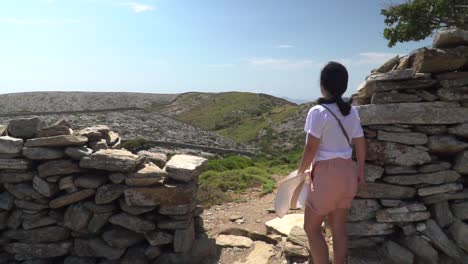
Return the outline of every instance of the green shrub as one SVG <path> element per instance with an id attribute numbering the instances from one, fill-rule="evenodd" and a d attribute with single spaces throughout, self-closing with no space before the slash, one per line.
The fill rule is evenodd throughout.
<path id="1" fill-rule="evenodd" d="M 149 149 L 150 147 L 149 143 L 146 139 L 142 138 L 138 138 L 134 139 L 126 141 L 122 144 L 123 148 L 124 148 L 130 151 L 135 152 L 142 150 Z"/>

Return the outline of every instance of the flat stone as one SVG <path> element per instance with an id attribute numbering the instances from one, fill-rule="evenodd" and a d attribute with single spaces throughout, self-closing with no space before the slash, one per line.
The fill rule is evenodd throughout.
<path id="1" fill-rule="evenodd" d="M 109 260 L 117 260 L 125 253 L 125 249 L 114 248 L 109 246 L 106 242 L 99 238 L 94 238 L 90 239 L 75 239 L 74 242 L 73 251 L 75 255 L 85 257 L 100 257 L 105 258 Z"/>
<path id="2" fill-rule="evenodd" d="M 69 156 L 71 158 L 75 160 L 79 160 L 83 157 L 91 155 L 93 152 L 93 150 L 89 148 L 83 146 L 81 147 L 67 147 L 65 150 L 65 154 Z"/>
<path id="3" fill-rule="evenodd" d="M 431 187 L 419 188 L 418 191 L 418 195 L 421 196 L 425 196 L 443 193 L 451 192 L 455 192 L 463 189 L 463 185 L 462 184 L 454 183 L 447 183 L 449 184 L 445 184 Z"/>
<path id="4" fill-rule="evenodd" d="M 464 101 L 468 100 L 468 87 L 454 87 L 450 88 L 446 88 L 438 89 L 437 91 L 437 95 L 441 100 L 446 101 Z"/>
<path id="5" fill-rule="evenodd" d="M 29 160 L 25 159 L 21 159 L 17 158 L 19 159 L 0 159 L 0 170 L 26 170 L 30 168 L 31 164 L 31 163 Z"/>
<path id="6" fill-rule="evenodd" d="M 432 218 L 434 218 L 441 227 L 444 228 L 449 226 L 453 223 L 454 219 L 453 215 L 450 209 L 449 203 L 447 201 L 444 201 L 436 203 L 432 206 Z"/>
<path id="7" fill-rule="evenodd" d="M 370 75 L 367 79 L 367 81 L 397 81 L 408 80 L 413 78 L 415 74 L 414 70 L 410 69 L 404 69 L 402 70 L 392 70 L 385 73 L 379 73 Z"/>
<path id="8" fill-rule="evenodd" d="M 377 236 L 373 237 L 353 237 L 349 238 L 348 244 L 348 248 L 352 249 L 359 248 L 372 248 L 383 242 L 385 240 L 384 237 L 380 236 Z"/>
<path id="9" fill-rule="evenodd" d="M 219 232 L 219 234 L 232 235 L 248 237 L 254 241 L 261 241 L 266 242 L 266 243 L 275 245 L 278 244 L 278 240 L 275 240 L 271 235 L 267 235 L 259 232 L 253 231 L 238 227 L 230 227 Z M 302 236 L 305 231 L 300 227 L 296 226 L 294 226 L 291 230 L 290 235 L 295 237 L 298 236 Z M 196 219 L 202 219 L 203 220 L 201 217 Z"/>
<path id="10" fill-rule="evenodd" d="M 28 230 L 46 226 L 48 226 L 56 224 L 57 222 L 56 220 L 48 216 L 37 215 L 37 216 L 26 218 L 21 222 L 19 223 L 22 224 L 22 229 Z"/>
<path id="11" fill-rule="evenodd" d="M 95 125 L 97 126 L 88 127 L 81 130 L 76 133 L 77 135 L 86 137 L 91 141 L 97 141 L 105 138 L 105 134 L 107 134 L 110 130 L 108 126 L 104 125 Z"/>
<path id="12" fill-rule="evenodd" d="M 110 146 L 114 147 L 115 149 L 115 145 L 119 143 L 121 139 L 119 134 L 113 131 L 110 131 L 104 135 L 105 137 L 106 143 Z"/>
<path id="13" fill-rule="evenodd" d="M 161 255 L 163 253 L 160 247 L 156 246 L 148 246 L 145 250 L 144 256 L 145 255 L 148 259 L 152 260 L 155 259 Z"/>
<path id="14" fill-rule="evenodd" d="M 254 248 L 249 254 L 246 258 L 246 261 L 238 262 L 233 263 L 236 264 L 266 264 L 270 263 L 270 259 L 274 256 L 275 256 L 275 251 L 272 245 L 266 243 L 261 241 L 254 241 Z"/>
<path id="15" fill-rule="evenodd" d="M 411 129 L 406 127 L 402 127 L 401 125 L 370 125 L 368 127 L 374 130 L 390 132 L 409 132 L 413 131 Z"/>
<path id="16" fill-rule="evenodd" d="M 387 241 L 382 244 L 382 249 L 384 253 L 384 254 L 388 259 L 394 263 L 408 264 L 412 264 L 414 260 L 414 255 L 412 252 L 396 243 L 390 240 Z"/>
<path id="17" fill-rule="evenodd" d="M 429 242 L 419 236 L 409 236 L 401 238 L 401 244 L 411 251 L 415 256 L 416 260 L 420 263 L 435 264 L 439 264 L 439 256 L 437 250 L 434 249 Z"/>
<path id="18" fill-rule="evenodd" d="M 287 238 L 287 241 L 289 241 L 297 245 L 299 245 L 306 248 L 309 248 L 308 240 L 307 235 L 304 230 L 303 227 L 295 226 L 291 229 L 290 233 Z"/>
<path id="19" fill-rule="evenodd" d="M 371 98 L 371 104 L 378 104 L 399 103 L 403 103 L 418 102 L 422 100 L 418 95 L 410 94 L 399 93 L 389 92 L 381 92 L 379 93 L 374 93 Z"/>
<path id="20" fill-rule="evenodd" d="M 35 175 L 35 173 L 30 171 L 24 171 L 26 172 L 20 171 L 11 171 L 9 172 L 5 171 L 1 171 L 0 174 L 0 183 L 19 183 L 29 181 L 31 181 Z"/>
<path id="21" fill-rule="evenodd" d="M 415 225 L 410 222 L 401 222 L 397 224 L 398 226 L 402 231 L 405 236 L 409 236 L 414 235 L 418 232 L 417 231 L 415 227 Z"/>
<path id="22" fill-rule="evenodd" d="M 94 195 L 95 194 L 95 190 L 91 189 L 86 189 L 80 191 L 61 196 L 53 200 L 49 203 L 50 208 L 59 208 L 85 199 Z"/>
<path id="23" fill-rule="evenodd" d="M 147 248 L 142 245 L 139 245 L 128 248 L 121 260 L 121 264 L 147 264 L 149 263 L 146 257 L 145 256 L 145 249 Z"/>
<path id="24" fill-rule="evenodd" d="M 47 177 L 59 175 L 65 175 L 69 174 L 78 173 L 82 171 L 82 170 L 78 165 L 77 163 L 72 161 L 73 160 L 51 160 L 53 161 L 48 161 L 39 165 L 37 170 L 40 177 L 45 178 L 43 177 Z"/>
<path id="25" fill-rule="evenodd" d="M 376 214 L 376 211 L 380 209 L 381 207 L 377 201 L 376 200 L 366 199 L 356 199 L 352 201 L 351 207 L 349 211 L 347 220 L 350 221 L 360 221 L 369 220 L 375 218 Z"/>
<path id="26" fill-rule="evenodd" d="M 459 69 L 466 65 L 466 59 L 465 54 L 466 52 L 465 47 L 458 47 L 453 49 L 430 49 L 424 48 L 419 50 L 415 55 L 413 60 L 412 67 L 416 72 L 431 73 L 436 73 L 452 71 Z"/>
<path id="27" fill-rule="evenodd" d="M 457 103 L 449 102 L 425 102 L 421 103 L 400 103 L 396 104 L 364 105 L 358 106 L 356 107 L 359 113 L 362 125 L 389 124 L 423 124 L 427 125 L 436 124 L 454 124 L 468 122 L 468 109 L 459 107 Z"/>
<path id="28" fill-rule="evenodd" d="M 60 242 L 58 243 L 37 244 L 25 243 L 13 243 L 5 245 L 4 249 L 8 252 L 15 255 L 15 260 L 31 260 L 41 258 L 50 258 L 62 256 L 67 255 L 73 243 L 67 242 Z"/>
<path id="29" fill-rule="evenodd" d="M 375 160 L 382 163 L 403 166 L 423 165 L 431 160 L 429 155 L 426 151 L 420 150 L 411 146 L 406 145 L 397 143 L 389 142 L 385 142 L 372 140 L 368 140 L 368 160 Z"/>
<path id="30" fill-rule="evenodd" d="M 418 170 L 413 166 L 402 166 L 386 165 L 385 168 L 385 173 L 389 175 L 402 174 L 414 174 L 418 173 Z"/>
<path id="31" fill-rule="evenodd" d="M 458 172 L 462 174 L 468 174 L 468 151 L 463 151 L 465 152 L 460 153 L 456 156 L 454 165 L 453 169 Z"/>
<path id="32" fill-rule="evenodd" d="M 193 245 L 194 239 L 195 241 L 195 231 L 194 226 L 192 221 L 188 228 L 175 230 L 174 239 L 174 252 L 179 253 L 185 253 L 189 252 Z"/>
<path id="33" fill-rule="evenodd" d="M 440 85 L 441 84 L 443 88 L 453 88 L 457 89 L 460 88 L 464 88 L 461 86 L 465 86 L 468 85 L 468 76 L 464 76 L 466 77 L 448 80 L 444 80 L 440 81 Z M 464 74 L 466 75 L 466 71 Z"/>
<path id="34" fill-rule="evenodd" d="M 83 204 L 82 203 L 78 203 L 76 204 L 70 205 L 67 209 L 64 218 L 64 226 L 74 231 L 81 231 L 85 229 L 87 227 L 88 223 L 92 216 L 92 212 L 85 208 Z"/>
<path id="35" fill-rule="evenodd" d="M 108 175 L 110 181 L 115 184 L 119 184 L 123 182 L 124 181 L 126 176 L 124 175 L 126 174 L 120 173 L 112 173 Z"/>
<path id="36" fill-rule="evenodd" d="M 454 154 L 462 151 L 467 148 L 468 148 L 468 143 L 459 140 L 455 137 L 451 135 L 435 135 L 430 137 L 429 136 L 429 141 L 428 146 L 431 150 L 431 152 L 443 154 Z"/>
<path id="37" fill-rule="evenodd" d="M 249 238 L 240 236 L 226 235 L 218 235 L 216 239 L 216 245 L 220 246 L 221 247 L 232 247 L 245 248 L 249 248 L 253 246 L 253 241 Z"/>
<path id="38" fill-rule="evenodd" d="M 97 262 L 97 261 L 95 258 L 87 257 L 85 257 L 69 256 L 64 260 L 64 264 L 96 264 Z"/>
<path id="39" fill-rule="evenodd" d="M 24 200 L 15 200 L 14 204 L 15 202 L 16 207 L 28 210 L 34 211 L 38 211 L 43 210 L 48 208 L 47 204 L 38 203 Z"/>
<path id="40" fill-rule="evenodd" d="M 143 157 L 147 162 L 151 162 L 161 168 L 164 168 L 167 162 L 167 155 L 163 153 L 150 152 L 150 151 L 143 150 L 138 152 L 138 156 Z"/>
<path id="41" fill-rule="evenodd" d="M 452 28 L 454 29 L 439 30 L 435 35 L 433 41 L 433 46 L 436 48 L 452 48 L 460 46 L 468 46 L 468 31 L 456 28 Z"/>
<path id="42" fill-rule="evenodd" d="M 0 209 L 8 211 L 12 209 L 13 207 L 14 201 L 14 197 L 9 193 L 5 191 L 5 192 L 0 193 Z"/>
<path id="43" fill-rule="evenodd" d="M 426 221 L 426 229 L 422 233 L 429 238 L 434 246 L 435 247 L 444 253 L 448 256 L 456 260 L 461 261 L 462 257 L 461 252 L 457 248 L 453 241 L 450 240 L 443 231 L 437 224 L 434 220 L 430 219 Z"/>
<path id="44" fill-rule="evenodd" d="M 387 176 L 383 178 L 383 181 L 394 184 L 403 185 L 413 185 L 426 183 L 427 184 L 440 184 L 454 182 L 461 178 L 461 175 L 455 171 L 451 170 L 445 170 L 441 171 L 437 171 L 432 173 L 419 174 L 407 175 L 399 175 Z"/>
<path id="45" fill-rule="evenodd" d="M 154 164 L 152 163 L 146 163 L 141 169 L 134 173 L 130 173 L 125 180 L 128 186 L 129 185 L 136 185 L 134 181 L 133 184 L 129 184 L 129 181 L 136 180 L 140 180 L 139 184 L 140 186 L 151 185 L 157 183 L 158 183 L 163 180 L 167 176 L 167 172 L 163 170 Z M 146 185 L 145 181 L 147 181 Z"/>
<path id="46" fill-rule="evenodd" d="M 303 227 L 304 223 L 304 215 L 302 214 L 288 214 L 281 218 L 278 217 L 269 221 L 268 220 L 265 224 L 267 231 L 272 232 L 286 236 L 290 234 L 292 228 L 295 226 Z"/>
<path id="47" fill-rule="evenodd" d="M 464 190 L 464 191 L 453 193 L 443 193 L 422 197 L 421 196 L 422 201 L 426 204 L 432 204 L 443 201 L 454 200 L 459 200 L 468 199 L 468 190 Z"/>
<path id="48" fill-rule="evenodd" d="M 169 220 L 162 220 L 157 223 L 157 227 L 160 229 L 166 229 L 171 230 L 184 229 L 188 228 L 192 221 L 191 219 L 179 220 L 167 219 Z"/>
<path id="49" fill-rule="evenodd" d="M 139 188 L 127 188 L 124 192 L 126 203 L 130 206 L 147 206 L 170 205 L 187 204 L 192 202 L 196 195 L 197 188 L 196 184 L 192 183 L 185 184 L 169 185 L 169 184 L 153 186 L 150 188 L 141 187 Z"/>
<path id="50" fill-rule="evenodd" d="M 0 136 L 0 153 L 5 154 L 20 154 L 23 146 L 23 139 L 19 138 L 16 138 L 8 136 Z"/>
<path id="51" fill-rule="evenodd" d="M 101 150 L 109 149 L 109 147 L 105 139 L 100 139 L 102 140 L 90 142 L 88 145 L 94 152 Z"/>
<path id="52" fill-rule="evenodd" d="M 451 208 L 453 213 L 458 219 L 467 220 L 468 220 L 468 202 L 456 202 L 452 204 Z"/>
<path id="53" fill-rule="evenodd" d="M 60 178 L 59 181 L 59 189 L 62 190 L 72 190 L 76 191 L 78 190 L 76 186 L 74 184 L 74 176 L 70 175 L 71 176 L 65 176 Z"/>
<path id="54" fill-rule="evenodd" d="M 395 68 L 398 64 L 400 60 L 400 58 L 398 55 L 394 57 L 385 62 L 383 65 L 378 68 L 373 70 L 372 72 L 383 73 L 389 72 L 391 70 Z"/>
<path id="55" fill-rule="evenodd" d="M 468 123 L 462 123 L 464 124 L 460 124 L 453 126 L 449 127 L 448 130 L 449 133 L 452 134 L 463 137 L 468 138 Z"/>
<path id="56" fill-rule="evenodd" d="M 422 204 L 410 204 L 392 208 L 378 210 L 376 214 L 376 218 L 378 222 L 388 223 L 397 222 L 413 222 L 425 220 L 429 219 L 431 215 L 430 212 L 426 211 L 426 207 Z"/>
<path id="57" fill-rule="evenodd" d="M 413 132 L 403 133 L 387 132 L 383 131 L 379 131 L 377 139 L 381 141 L 385 141 L 399 143 L 410 145 L 423 145 L 427 143 L 428 139 L 426 135 L 422 133 Z"/>
<path id="58" fill-rule="evenodd" d="M 126 150 L 122 150 L 109 149 L 105 150 L 100 150 L 92 154 L 93 155 L 83 157 L 80 162 L 80 167 L 87 168 L 103 170 L 121 172 L 125 172 L 134 171 L 136 167 L 139 162 L 138 156 L 133 154 Z"/>
<path id="59" fill-rule="evenodd" d="M 2 235 L 10 239 L 17 240 L 27 243 L 32 243 L 53 242 L 57 242 L 65 240 L 69 238 L 69 231 L 65 228 L 57 226 L 52 226 L 50 227 L 45 227 L 29 230 L 8 230 L 2 233 Z"/>
<path id="60" fill-rule="evenodd" d="M 121 226 L 130 230 L 134 231 L 138 233 L 143 233 L 154 230 L 156 227 L 154 223 L 145 219 L 125 213 L 119 213 L 117 214 L 112 216 L 109 220 L 109 222 L 116 225 Z"/>
<path id="61" fill-rule="evenodd" d="M 72 130 L 67 126 L 60 124 L 54 124 L 54 125 L 43 128 L 38 130 L 35 135 L 36 138 L 48 137 L 64 135 L 70 135 L 72 134 Z"/>
<path id="62" fill-rule="evenodd" d="M 96 205 L 97 204 L 104 204 L 109 203 L 119 198 L 123 193 L 125 189 L 125 185 L 115 184 L 107 184 L 98 188 L 95 198 Z"/>
<path id="63" fill-rule="evenodd" d="M 152 211 L 157 207 L 155 206 L 129 206 L 125 201 L 125 199 L 119 199 L 119 203 L 120 207 L 123 211 L 133 215 L 138 215 Z"/>
<path id="64" fill-rule="evenodd" d="M 402 205 L 403 203 L 403 201 L 402 200 L 388 199 L 380 199 L 380 202 L 382 206 L 387 207 L 397 207 Z"/>
<path id="65" fill-rule="evenodd" d="M 113 213 L 111 212 L 109 213 L 94 213 L 90 220 L 89 219 L 88 228 L 88 232 L 94 234 L 98 233 L 101 229 L 103 227 L 108 223 L 108 219 L 112 216 Z"/>
<path id="66" fill-rule="evenodd" d="M 161 205 L 158 210 L 158 213 L 164 215 L 168 215 L 172 216 L 179 215 L 184 215 L 188 214 L 195 209 L 193 202 L 192 204 L 171 205 Z M 242 215 L 241 217 L 234 220 L 229 219 L 232 221 L 235 221 L 242 218 Z"/>
<path id="67" fill-rule="evenodd" d="M 370 220 L 371 221 L 349 222 L 346 224 L 349 236 L 370 236 L 383 235 L 390 234 L 394 232 L 394 225 L 391 223 L 380 223 Z"/>
<path id="68" fill-rule="evenodd" d="M 63 150 L 54 148 L 38 147 L 23 147 L 22 152 L 23 156 L 31 160 L 47 160 L 60 159 L 66 156 Z"/>
<path id="69" fill-rule="evenodd" d="M 120 248 L 125 249 L 130 247 L 144 240 L 143 234 L 139 234 L 126 229 L 121 228 L 123 229 L 112 229 L 105 231 L 102 235 L 102 239 L 110 246 L 116 248 Z"/>
<path id="70" fill-rule="evenodd" d="M 190 181 L 194 179 L 206 168 L 207 164 L 207 159 L 195 156 L 187 155 L 175 155 L 167 162 L 166 166 L 166 170 L 169 178 L 180 181 L 186 182 Z"/>
<path id="71" fill-rule="evenodd" d="M 371 182 L 375 182 L 375 180 L 379 179 L 382 177 L 384 170 L 384 168 L 383 167 L 367 163 L 366 163 L 365 167 L 366 173 L 366 181 Z"/>
<path id="72" fill-rule="evenodd" d="M 43 196 L 35 190 L 33 188 L 31 184 L 29 183 L 10 184 L 6 183 L 8 184 L 4 184 L 4 186 L 9 193 L 13 195 L 16 199 L 25 200 L 37 200 L 43 198 Z"/>
<path id="73" fill-rule="evenodd" d="M 38 192 L 43 195 L 47 197 L 51 197 L 53 196 L 59 191 L 58 186 L 57 184 L 50 183 L 41 178 L 37 176 L 36 175 L 33 179 L 33 188 Z"/>
<path id="74" fill-rule="evenodd" d="M 425 89 L 433 87 L 437 84 L 437 81 L 428 79 L 410 79 L 412 80 L 396 81 L 388 81 L 384 82 L 372 81 L 367 81 L 361 84 L 358 88 L 357 92 L 360 97 L 366 98 L 370 98 L 374 94 L 380 92 L 398 91 L 402 90 L 415 89 Z"/>
<path id="75" fill-rule="evenodd" d="M 87 137 L 68 135 L 61 135 L 59 136 L 48 137 L 40 138 L 28 139 L 24 145 L 26 147 L 59 147 L 76 146 L 80 146 L 85 145 L 88 141 Z"/>
<path id="76" fill-rule="evenodd" d="M 174 241 L 174 236 L 170 233 L 162 231 L 154 230 L 156 231 L 151 231 L 147 233 L 145 233 L 145 237 L 150 244 L 150 245 L 155 246 L 170 244 Z"/>
<path id="77" fill-rule="evenodd" d="M 295 245 L 287 242 L 282 248 L 283 250 L 284 255 L 289 259 L 290 258 L 295 258 L 306 259 L 308 258 L 310 254 L 308 250 L 305 248 L 304 247 Z"/>
<path id="78" fill-rule="evenodd" d="M 367 183 L 367 187 L 358 191 L 357 197 L 364 198 L 370 198 L 393 199 L 402 199 L 411 198 L 416 195 L 416 191 L 414 188 L 388 184 L 380 183 Z"/>
<path id="79" fill-rule="evenodd" d="M 429 173 L 447 170 L 451 168 L 451 164 L 448 162 L 440 162 L 436 163 L 428 164 L 422 166 L 417 170 L 422 173 Z"/>
<path id="80" fill-rule="evenodd" d="M 449 231 L 453 238 L 456 242 L 460 248 L 461 248 L 466 252 L 468 252 L 468 225 L 460 220 L 456 220 L 453 224 L 453 225 L 450 226 Z"/>
<path id="81" fill-rule="evenodd" d="M 82 203 L 86 208 L 94 213 L 103 213 L 114 212 L 119 208 L 114 204 L 97 204 L 91 201 L 86 201 Z"/>
<path id="82" fill-rule="evenodd" d="M 36 117 L 32 117 L 34 118 L 26 118 L 10 120 L 8 124 L 8 134 L 14 137 L 26 139 L 34 137 L 34 136 L 39 129 L 43 127 L 43 121 Z"/>
<path id="83" fill-rule="evenodd" d="M 80 175 L 74 178 L 74 185 L 80 188 L 91 189 L 96 189 L 107 182 L 108 180 L 107 175 L 99 174 L 88 174 L 84 175 Z"/>

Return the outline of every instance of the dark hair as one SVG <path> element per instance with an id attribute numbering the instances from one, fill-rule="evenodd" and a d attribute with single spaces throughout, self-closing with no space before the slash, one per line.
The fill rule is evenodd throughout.
<path id="1" fill-rule="evenodd" d="M 341 64 L 337 62 L 331 62 L 327 63 L 321 72 L 320 79 L 320 84 L 332 97 L 328 99 L 322 98 L 317 99 L 319 104 L 336 103 L 342 115 L 346 116 L 350 113 L 351 107 L 350 103 L 346 102 L 342 99 L 342 95 L 346 92 L 348 83 L 348 73 L 345 67 Z"/>

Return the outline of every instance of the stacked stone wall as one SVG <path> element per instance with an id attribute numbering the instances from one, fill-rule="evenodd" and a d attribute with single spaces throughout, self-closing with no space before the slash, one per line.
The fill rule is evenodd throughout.
<path id="1" fill-rule="evenodd" d="M 468 79 L 468 32 L 454 29 L 437 33 L 434 42 L 434 48 L 425 48 L 416 51 L 407 56 L 394 58 L 372 73 L 361 86 L 355 96 L 368 144 L 367 187 L 359 191 L 358 198 L 354 201 L 349 215 L 348 228 L 351 239 L 350 247 L 357 248 L 377 246 L 387 259 L 394 263 L 468 263 Z"/>
<path id="2" fill-rule="evenodd" d="M 205 263 L 210 263 L 209 259 L 216 253 L 214 243 L 205 234 L 201 217 L 202 207 L 197 205 L 196 196 L 198 187 L 197 178 L 206 165 L 206 159 L 188 155 L 175 155 L 168 160 L 165 154 L 142 151 L 136 154 L 120 148 L 121 136 L 102 125 L 85 128 L 74 132 L 66 121 L 60 121 L 52 125 L 39 118 L 12 119 L 7 126 L 0 126 L 0 263 L 65 263 L 69 264 L 108 263 Z"/>

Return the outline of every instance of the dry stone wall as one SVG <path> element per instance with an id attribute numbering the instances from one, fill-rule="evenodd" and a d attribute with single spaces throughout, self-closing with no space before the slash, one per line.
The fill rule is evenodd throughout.
<path id="1" fill-rule="evenodd" d="M 73 132 L 67 122 L 61 121 L 51 125 L 38 118 L 9 120 L 8 126 L 0 126 L 0 263 L 65 263 L 69 264 L 108 263 L 202 263 L 214 255 L 215 244 L 205 235 L 201 218 L 202 208 L 196 204 L 197 178 L 206 165 L 206 159 L 188 155 L 176 155 L 168 160 L 165 154 L 143 151 L 136 154 L 120 148 L 121 136 L 102 125 L 86 128 Z"/>
<path id="2" fill-rule="evenodd" d="M 361 86 L 354 98 L 357 103 L 368 144 L 367 188 L 359 191 L 358 198 L 354 201 L 349 215 L 348 230 L 351 237 L 351 247 L 356 248 L 377 246 L 387 259 L 395 263 L 468 263 L 468 190 L 467 186 L 468 172 L 468 32 L 455 29 L 438 33 L 434 41 L 435 48 L 426 48 L 418 50 L 407 56 L 394 58 L 372 73 Z"/>

